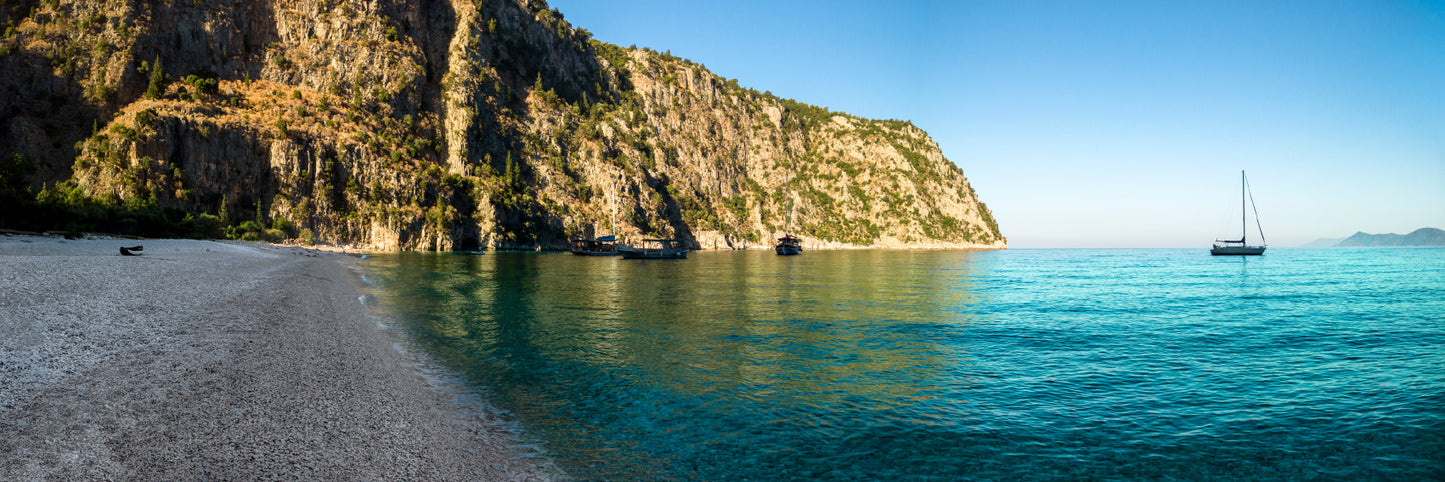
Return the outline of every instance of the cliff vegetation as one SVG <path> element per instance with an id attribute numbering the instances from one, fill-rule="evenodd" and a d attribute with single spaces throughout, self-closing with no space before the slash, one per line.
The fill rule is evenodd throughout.
<path id="1" fill-rule="evenodd" d="M 786 231 L 803 235 L 810 247 L 1005 247 L 999 227 L 964 176 L 926 133 L 906 121 L 865 119 L 749 89 L 694 62 L 654 50 L 600 43 L 541 0 L 363 1 L 347 0 L 45 0 L 5 2 L 0 8 L 0 121 L 0 165 L 1 227 L 107 231 L 144 234 L 326 242 L 387 250 L 515 249 L 560 248 L 570 238 L 613 233 L 625 239 L 678 236 L 703 249 L 766 245 Z"/>

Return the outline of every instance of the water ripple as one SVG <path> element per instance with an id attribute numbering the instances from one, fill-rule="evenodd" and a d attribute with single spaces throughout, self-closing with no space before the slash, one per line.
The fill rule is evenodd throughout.
<path id="1" fill-rule="evenodd" d="M 1195 250 L 1077 250 L 981 252 L 814 252 L 782 262 L 767 253 L 699 253 L 683 263 L 654 263 L 536 254 L 378 256 L 363 262 L 377 283 L 377 306 L 406 321 L 414 338 L 517 420 L 557 463 L 579 479 L 857 480 L 1062 479 L 1445 479 L 1445 292 L 1445 250 L 1274 250 L 1260 259 L 1219 259 Z"/>

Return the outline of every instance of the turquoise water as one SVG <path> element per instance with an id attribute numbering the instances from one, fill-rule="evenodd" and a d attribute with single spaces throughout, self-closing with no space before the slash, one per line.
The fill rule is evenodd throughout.
<path id="1" fill-rule="evenodd" d="M 763 252 L 696 252 L 686 261 L 639 261 L 551 254 L 405 254 L 377 256 L 363 265 L 377 290 L 378 309 L 395 319 L 419 346 L 494 405 L 509 412 L 528 439 L 577 479 L 832 480 L 883 479 L 895 480 L 1141 478 L 1226 479 L 1445 479 L 1445 249 L 1272 249 L 1263 258 L 1214 257 L 1197 250 L 1016 250 L 987 252 L 817 251 L 790 258 Z"/>

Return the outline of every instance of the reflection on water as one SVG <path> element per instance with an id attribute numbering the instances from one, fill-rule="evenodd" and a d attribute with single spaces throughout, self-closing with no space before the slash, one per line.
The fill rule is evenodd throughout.
<path id="1" fill-rule="evenodd" d="M 618 480 L 697 477 L 709 480 L 1037 478 L 1296 478 L 1300 477 L 1429 478 L 1445 469 L 1445 371 L 1445 330 L 1437 318 L 1445 306 L 1445 250 L 1372 254 L 1278 249 L 1259 259 L 1219 259 L 1194 251 L 1089 251 L 943 252 L 841 251 L 779 257 L 767 252 L 696 252 L 687 260 L 640 261 L 551 254 L 402 254 L 377 256 L 364 264 L 376 285 L 377 307 L 399 321 L 420 345 L 500 408 L 508 410 L 560 466 L 579 478 Z"/>
<path id="2" fill-rule="evenodd" d="M 932 405 L 946 388 L 967 381 L 971 355 L 965 346 L 938 343 L 937 336 L 969 321 L 960 308 L 974 301 L 969 285 L 974 254 L 963 252 L 892 253 L 856 251 L 781 258 L 767 252 L 695 253 L 687 261 L 650 261 L 513 253 L 478 255 L 403 254 L 378 256 L 367 264 L 382 291 L 381 309 L 407 318 L 420 341 L 447 364 L 462 371 L 496 403 L 513 412 L 562 464 L 586 462 L 586 477 L 709 473 L 717 468 L 695 466 L 705 460 L 754 459 L 750 464 L 774 464 L 809 455 L 797 446 L 762 454 L 740 446 L 734 432 L 747 431 L 764 438 L 815 437 L 823 449 L 859 434 L 854 423 L 818 414 L 871 412 L 869 423 L 885 423 L 909 413 L 900 423 L 948 425 L 962 423 L 950 407 Z"/>

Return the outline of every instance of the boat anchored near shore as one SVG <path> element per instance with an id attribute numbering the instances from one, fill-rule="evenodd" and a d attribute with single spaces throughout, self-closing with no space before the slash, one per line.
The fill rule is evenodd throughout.
<path id="1" fill-rule="evenodd" d="M 684 241 L 679 239 L 644 239 L 640 247 L 636 247 L 624 245 L 619 247 L 618 250 L 624 259 L 686 259 L 689 249 L 685 247 Z"/>
<path id="2" fill-rule="evenodd" d="M 593 239 L 576 239 L 572 240 L 571 253 L 575 255 L 592 256 L 614 256 L 620 254 L 614 234 Z"/>
<path id="3" fill-rule="evenodd" d="M 616 239 L 616 205 L 611 192 L 609 190 L 609 204 L 612 213 L 610 226 L 614 234 L 590 239 L 572 239 L 570 252 L 575 255 L 592 256 L 613 256 L 621 254 Z"/>
<path id="4" fill-rule="evenodd" d="M 775 246 L 775 252 L 779 255 L 796 255 L 801 254 L 802 250 L 801 239 L 786 233 L 784 237 L 778 238 L 778 242 Z"/>
<path id="5" fill-rule="evenodd" d="M 774 249 L 777 255 L 798 255 L 802 253 L 802 242 L 801 238 L 785 232 L 784 236 L 778 239 Z M 793 226 L 794 212 L 792 203 L 790 198 L 789 208 L 790 210 L 789 215 L 788 230 L 791 231 Z"/>

